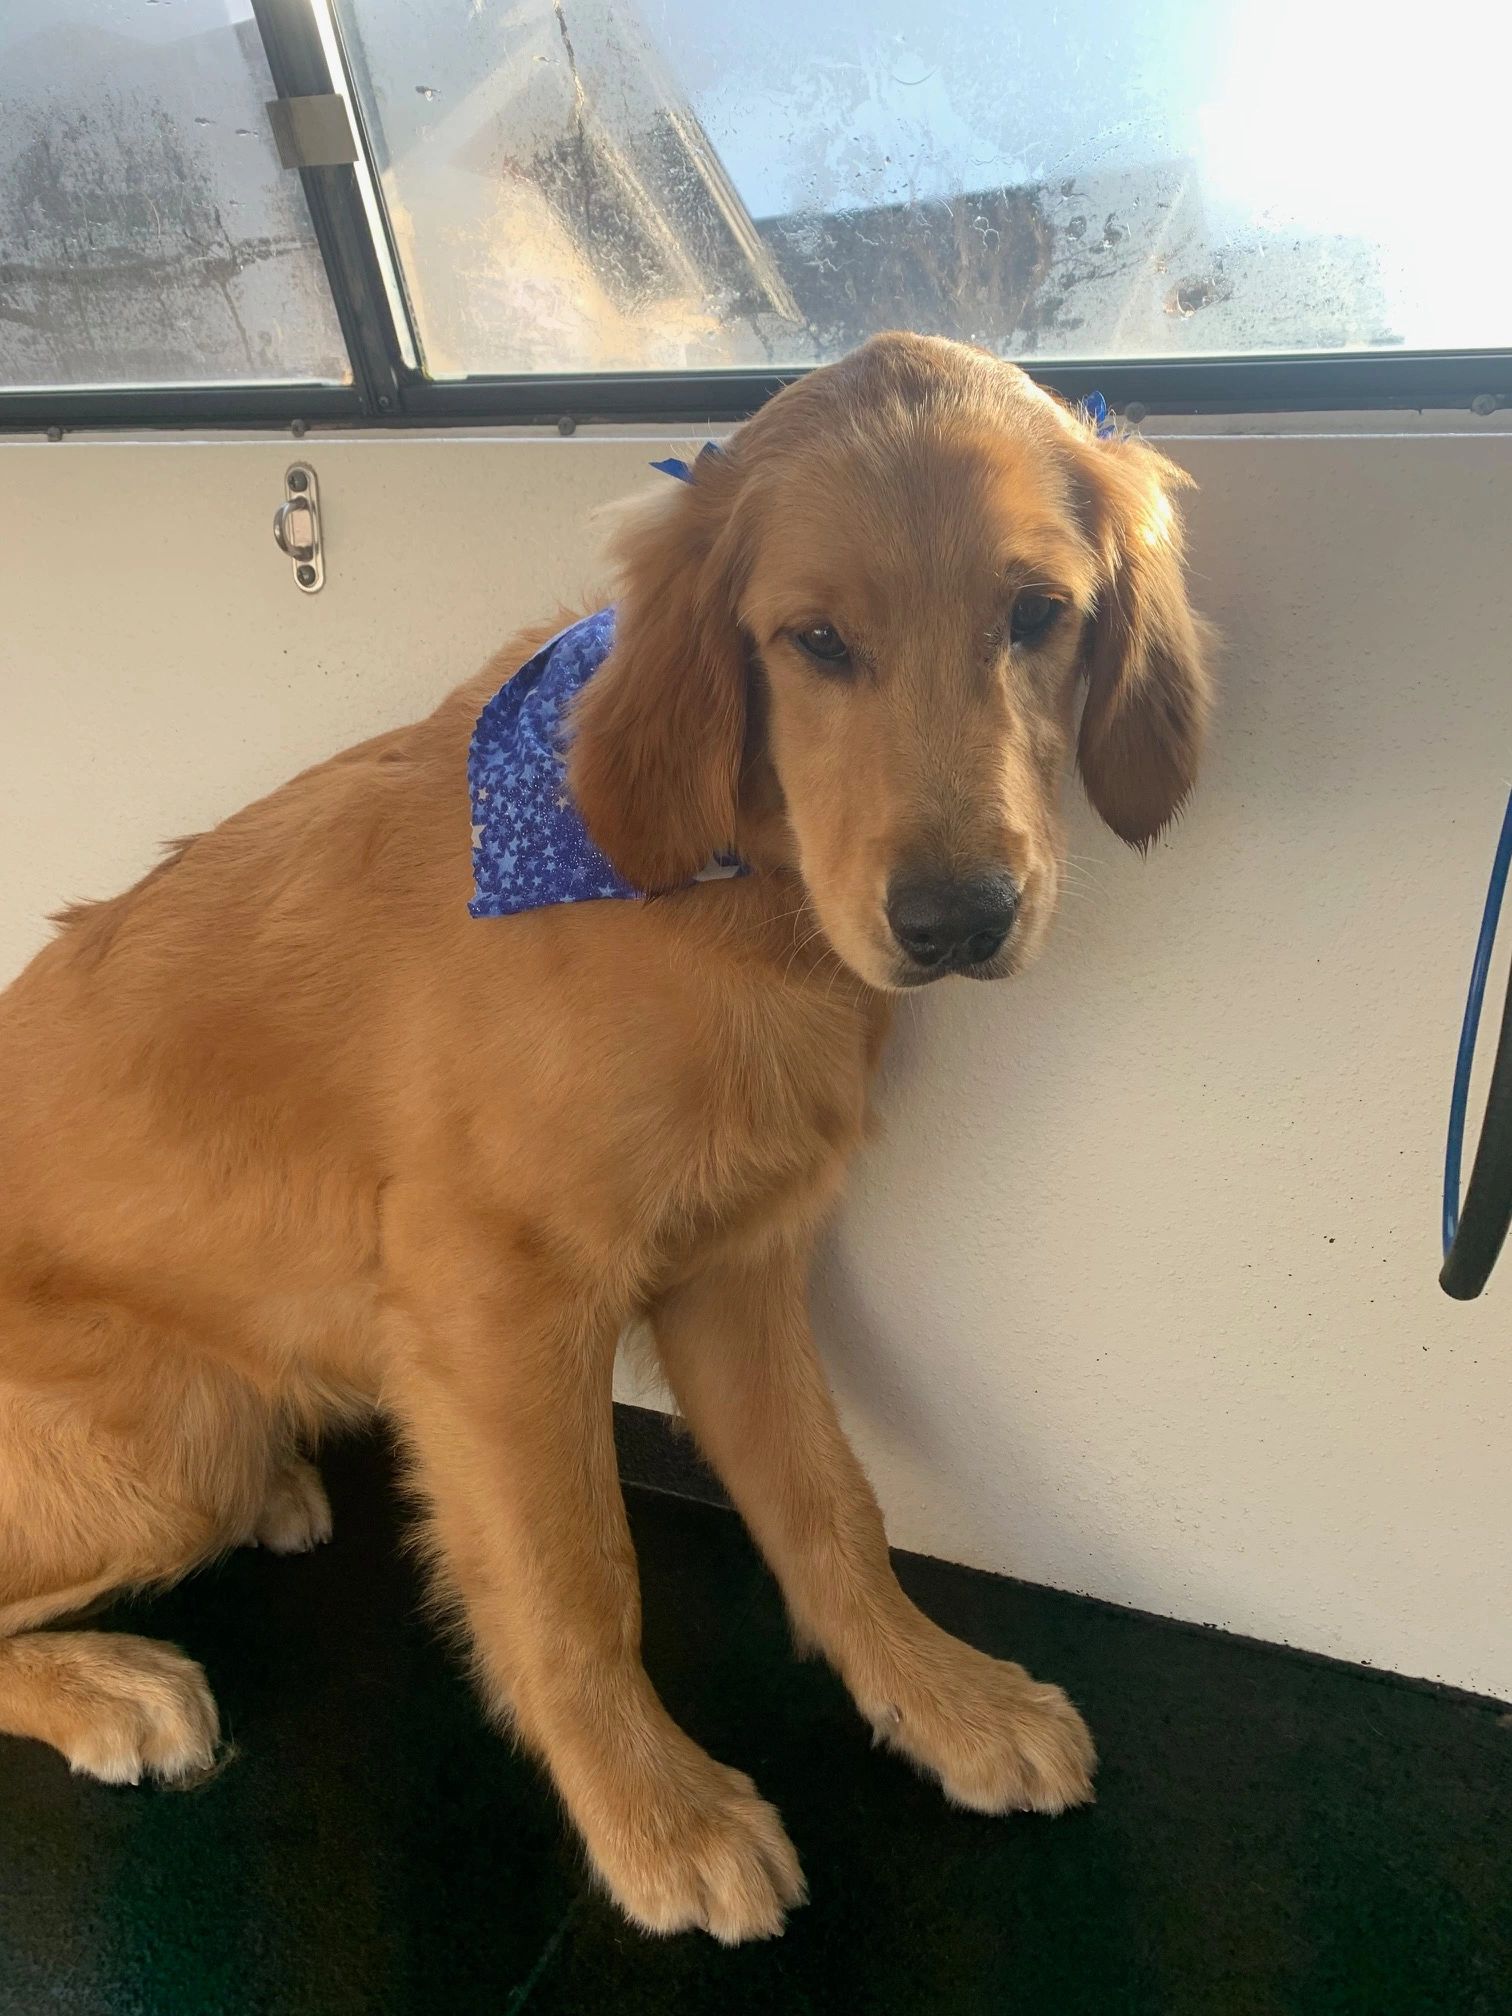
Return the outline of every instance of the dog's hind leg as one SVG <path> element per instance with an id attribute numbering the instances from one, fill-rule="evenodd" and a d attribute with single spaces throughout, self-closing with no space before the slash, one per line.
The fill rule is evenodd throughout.
<path id="1" fill-rule="evenodd" d="M 110 1783 L 137 1783 L 147 1774 L 170 1782 L 199 1774 L 212 1763 L 218 1736 L 218 1713 L 201 1667 L 173 1646 L 136 1636 L 105 1632 L 31 1630 L 0 1640 L 0 1733 L 37 1739 L 61 1751 L 73 1771 Z M 71 1612 L 98 1590 L 86 1587 L 58 1594 L 60 1614 Z"/>
<path id="2" fill-rule="evenodd" d="M 0 1376 L 0 1733 L 38 1739 L 60 1750 L 74 1770 L 113 1783 L 190 1777 L 211 1764 L 219 1731 L 216 1709 L 201 1667 L 173 1646 L 118 1632 L 47 1628 L 120 1590 L 168 1585 L 224 1549 L 256 1539 L 279 1551 L 298 1551 L 329 1535 L 330 1512 L 314 1468 L 292 1453 L 285 1423 L 239 1380 L 137 1336 L 134 1357 L 152 1373 L 129 1384 L 76 1377 L 17 1385 Z"/>
<path id="3" fill-rule="evenodd" d="M 330 1539 L 333 1530 L 331 1509 L 317 1469 L 308 1459 L 292 1454 L 275 1468 L 253 1530 L 255 1542 L 275 1553 L 288 1554 L 306 1552 Z"/>

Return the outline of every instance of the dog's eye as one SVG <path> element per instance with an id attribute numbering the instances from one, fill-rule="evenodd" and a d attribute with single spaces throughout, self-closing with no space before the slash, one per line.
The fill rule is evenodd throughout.
<path id="1" fill-rule="evenodd" d="M 795 640 L 803 651 L 816 660 L 829 665 L 839 665 L 849 660 L 850 652 L 845 640 L 831 624 L 816 624 L 794 633 Z"/>
<path id="2" fill-rule="evenodd" d="M 1027 593 L 1019 596 L 1013 605 L 1010 621 L 1010 638 L 1013 643 L 1034 642 L 1047 633 L 1061 614 L 1064 604 L 1045 594 Z"/>

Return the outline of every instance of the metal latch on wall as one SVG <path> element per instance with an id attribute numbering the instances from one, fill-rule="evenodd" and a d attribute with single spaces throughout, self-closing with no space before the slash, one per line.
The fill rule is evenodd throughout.
<path id="1" fill-rule="evenodd" d="M 291 561 L 297 586 L 306 593 L 316 593 L 324 583 L 323 543 L 317 479 L 312 468 L 304 464 L 294 464 L 287 470 L 285 478 L 285 499 L 275 510 L 273 524 L 274 540 Z"/>

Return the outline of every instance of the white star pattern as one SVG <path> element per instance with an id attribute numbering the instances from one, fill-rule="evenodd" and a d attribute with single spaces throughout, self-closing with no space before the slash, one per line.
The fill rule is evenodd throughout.
<path id="1" fill-rule="evenodd" d="M 601 898 L 631 899 L 640 893 L 622 879 L 592 842 L 566 790 L 561 739 L 566 712 L 578 692 L 607 655 L 613 640 L 613 610 L 605 609 L 562 632 L 521 668 L 483 708 L 472 738 L 468 763 L 474 831 L 474 896 L 469 908 L 474 917 L 504 916 L 548 905 Z"/>
<path id="2" fill-rule="evenodd" d="M 549 906 L 583 901 L 636 899 L 643 894 L 623 879 L 592 841 L 566 789 L 562 725 L 572 701 L 607 656 L 613 642 L 614 611 L 606 608 L 563 631 L 521 668 L 486 704 L 476 724 L 469 751 L 468 770 L 473 828 L 474 897 L 468 906 L 473 917 L 498 917 Z M 726 872 L 746 872 L 725 854 Z"/>

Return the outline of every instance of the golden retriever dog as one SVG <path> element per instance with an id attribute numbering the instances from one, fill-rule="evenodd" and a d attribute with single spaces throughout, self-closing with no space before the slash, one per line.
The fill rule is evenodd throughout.
<path id="1" fill-rule="evenodd" d="M 1172 468 L 1135 439 L 1105 438 L 1013 367 L 946 341 L 891 334 L 782 391 L 683 483 L 662 480 L 621 531 L 616 639 L 572 712 L 566 782 L 593 842 L 645 900 L 571 902 L 503 918 L 473 917 L 467 754 L 480 710 L 549 633 L 519 639 L 426 719 L 344 753 L 182 845 L 125 896 L 80 908 L 0 1000 L 0 1730 L 55 1745 L 75 1770 L 109 1782 L 185 1778 L 211 1762 L 218 1721 L 202 1670 L 176 1648 L 123 1634 L 51 1627 L 111 1592 L 165 1584 L 236 1544 L 298 1549 L 326 1537 L 330 1513 L 309 1456 L 324 1426 L 377 1408 L 405 1445 L 440 1591 L 465 1623 L 486 1705 L 546 1765 L 604 1887 L 639 1927 L 737 1941 L 774 1934 L 804 1891 L 795 1849 L 748 1777 L 701 1751 L 668 1716 L 641 1665 L 638 1583 L 612 1443 L 611 1369 L 626 1326 L 647 1326 L 673 1396 L 779 1581 L 798 1639 L 830 1660 L 876 1734 L 973 1811 L 1056 1813 L 1090 1798 L 1093 1743 L 1063 1692 L 948 1636 L 909 1602 L 893 1575 L 879 1507 L 838 1422 L 805 1313 L 811 1251 L 865 1127 L 868 1086 L 897 993 L 955 974 L 984 980 L 1021 972 L 1046 939 L 1062 875 L 1061 785 L 1072 747 L 1091 803 L 1119 836 L 1142 849 L 1187 799 L 1209 703 L 1203 628 L 1187 606 Z M 733 850 L 749 873 L 695 881 L 714 853 Z"/>

